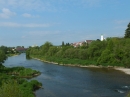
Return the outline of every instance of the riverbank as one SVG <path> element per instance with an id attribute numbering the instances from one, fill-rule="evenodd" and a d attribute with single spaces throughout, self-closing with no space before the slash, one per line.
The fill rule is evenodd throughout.
<path id="1" fill-rule="evenodd" d="M 130 68 L 117 67 L 116 67 L 113 69 L 121 71 L 129 75 L 130 75 Z"/>
<path id="2" fill-rule="evenodd" d="M 14 54 L 6 54 L 7 57 L 18 56 L 20 54 L 18 53 Z"/>
<path id="3" fill-rule="evenodd" d="M 108 67 L 104 66 L 106 67 L 99 65 L 101 66 L 90 65 L 88 66 L 79 66 L 82 67 L 90 68 L 88 67 L 93 68 L 111 68 L 117 70 L 118 70 L 125 73 L 126 74 L 130 75 L 130 68 L 119 67 L 115 66 L 116 67 L 112 66 L 106 66 Z"/>
<path id="4" fill-rule="evenodd" d="M 130 75 L 130 68 L 119 67 L 117 66 L 106 66 L 98 65 L 100 66 L 94 65 L 88 65 L 74 64 L 60 64 L 55 62 L 51 62 L 37 58 L 31 57 L 34 59 L 48 63 L 59 65 L 64 66 L 71 66 L 85 68 L 109 68 L 113 69 L 118 70 L 125 73 L 126 74 Z"/>

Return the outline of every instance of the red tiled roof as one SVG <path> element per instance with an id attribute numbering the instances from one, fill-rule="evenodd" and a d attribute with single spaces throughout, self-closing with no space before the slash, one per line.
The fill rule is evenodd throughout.
<path id="1" fill-rule="evenodd" d="M 24 48 L 20 47 L 15 49 L 18 51 L 24 51 L 28 49 L 26 48 Z"/>

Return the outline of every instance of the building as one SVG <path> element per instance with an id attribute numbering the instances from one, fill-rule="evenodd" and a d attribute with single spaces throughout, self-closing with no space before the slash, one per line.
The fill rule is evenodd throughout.
<path id="1" fill-rule="evenodd" d="M 37 45 L 33 45 L 30 47 L 37 47 Z"/>
<path id="2" fill-rule="evenodd" d="M 93 41 L 95 40 L 84 40 L 86 41 L 76 42 L 71 44 L 72 46 L 77 47 L 82 46 L 84 43 L 89 44 Z"/>
<path id="3" fill-rule="evenodd" d="M 86 43 L 89 44 L 93 41 L 95 40 L 85 40 Z"/>
<path id="4" fill-rule="evenodd" d="M 102 33 L 101 37 L 101 41 L 105 40 L 105 39 Z"/>
<path id="5" fill-rule="evenodd" d="M 25 53 L 27 49 L 27 48 L 22 47 L 18 47 L 17 46 L 16 51 L 20 53 Z"/>

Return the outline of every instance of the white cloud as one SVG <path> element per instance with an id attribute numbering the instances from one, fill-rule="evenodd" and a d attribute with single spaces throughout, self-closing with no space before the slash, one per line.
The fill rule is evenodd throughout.
<path id="1" fill-rule="evenodd" d="M 25 13 L 21 15 L 26 18 L 31 18 L 40 17 L 37 15 L 32 15 L 28 13 Z"/>
<path id="2" fill-rule="evenodd" d="M 66 4 L 72 6 L 77 6 L 86 7 L 90 7 L 99 6 L 99 4 L 102 3 L 100 2 L 104 0 L 57 0 L 62 4 Z"/>
<path id="3" fill-rule="evenodd" d="M 49 34 L 58 34 L 62 32 L 58 31 L 30 31 L 29 34 L 34 36 L 38 35 L 39 36 L 43 36 Z"/>
<path id="4" fill-rule="evenodd" d="M 0 13 L 0 17 L 3 18 L 11 18 L 9 17 L 13 16 L 17 14 L 15 12 L 11 12 L 9 9 L 5 8 L 3 8 L 2 11 L 2 13 Z"/>
<path id="5" fill-rule="evenodd" d="M 3 27 L 20 27 L 21 25 L 17 23 L 9 22 L 0 22 L 0 26 Z"/>
<path id="6" fill-rule="evenodd" d="M 94 6 L 98 6 L 101 1 L 102 0 L 81 0 L 82 4 L 82 5 L 87 6 L 93 7 Z"/>
<path id="7" fill-rule="evenodd" d="M 47 24 L 38 24 L 33 23 L 29 24 L 25 24 L 20 26 L 27 27 L 49 27 L 51 25 Z"/>
<path id="8" fill-rule="evenodd" d="M 3 27 L 27 27 L 31 28 L 38 27 L 49 27 L 51 25 L 49 24 L 37 24 L 35 23 L 23 24 L 11 22 L 0 22 L 0 26 Z"/>
<path id="9" fill-rule="evenodd" d="M 126 26 L 116 26 L 115 29 L 126 29 Z"/>
<path id="10" fill-rule="evenodd" d="M 66 9 L 67 8 L 61 5 L 72 6 L 79 6 L 84 7 L 84 6 L 86 7 L 95 6 L 99 5 L 101 1 L 104 1 L 102 0 L 0 0 L 0 8 L 4 7 L 13 8 L 28 10 L 33 10 L 42 11 L 40 10 L 44 11 L 42 10 L 47 11 L 55 11 L 59 10 L 61 11 Z"/>
<path id="11" fill-rule="evenodd" d="M 48 1 L 44 0 L 46 1 L 42 0 L 0 0 L 0 8 L 3 7 L 8 7 L 20 9 L 22 9 L 26 10 L 24 9 L 29 10 L 35 10 L 33 9 L 46 10 L 47 9 L 49 5 Z"/>
<path id="12" fill-rule="evenodd" d="M 117 24 L 123 24 L 126 23 L 124 24 L 128 23 L 129 20 L 115 20 L 114 22 Z"/>
<path id="13" fill-rule="evenodd" d="M 46 41 L 48 38 L 52 38 L 53 36 L 53 38 L 57 36 L 57 35 L 61 33 L 58 31 L 39 31 L 35 30 L 37 31 L 32 31 L 26 32 L 26 37 L 25 35 L 21 36 L 22 39 L 26 39 L 35 40 L 39 40 L 43 39 L 43 36 Z"/>
<path id="14" fill-rule="evenodd" d="M 129 22 L 129 20 L 116 20 L 114 21 L 115 25 L 114 29 L 118 29 L 126 31 L 124 30 L 126 29 Z"/>
<path id="15" fill-rule="evenodd" d="M 28 17 L 26 18 L 32 17 L 32 15 L 27 13 L 22 14 L 23 17 Z"/>
<path id="16" fill-rule="evenodd" d="M 23 39 L 27 37 L 25 36 L 20 37 L 23 38 Z"/>

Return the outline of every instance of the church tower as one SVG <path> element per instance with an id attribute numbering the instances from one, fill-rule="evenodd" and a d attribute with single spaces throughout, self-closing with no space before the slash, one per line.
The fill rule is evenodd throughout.
<path id="1" fill-rule="evenodd" d="M 101 35 L 101 41 L 105 40 L 104 39 L 103 35 Z"/>

